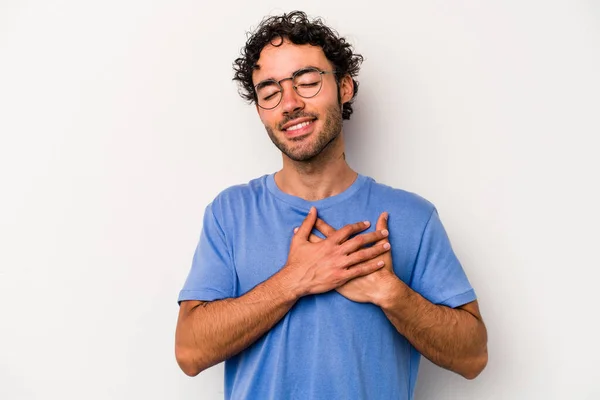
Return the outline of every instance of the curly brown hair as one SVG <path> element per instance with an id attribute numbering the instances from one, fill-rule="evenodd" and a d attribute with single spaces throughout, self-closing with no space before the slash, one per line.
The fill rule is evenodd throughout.
<path id="1" fill-rule="evenodd" d="M 294 11 L 280 16 L 273 16 L 263 19 L 254 32 L 249 32 L 247 41 L 241 52 L 241 56 L 234 61 L 233 68 L 235 72 L 233 80 L 238 82 L 240 95 L 251 103 L 256 102 L 257 98 L 252 79 L 252 74 L 255 69 L 262 50 L 268 43 L 277 46 L 282 45 L 284 38 L 297 45 L 308 44 L 321 47 L 327 59 L 334 65 L 336 81 L 339 89 L 340 79 L 348 74 L 352 77 L 354 92 L 353 98 L 342 106 L 342 118 L 348 120 L 353 112 L 352 103 L 358 92 L 359 83 L 354 79 L 358 74 L 363 58 L 360 54 L 353 53 L 352 45 L 330 28 L 318 17 L 311 21 L 303 11 Z"/>

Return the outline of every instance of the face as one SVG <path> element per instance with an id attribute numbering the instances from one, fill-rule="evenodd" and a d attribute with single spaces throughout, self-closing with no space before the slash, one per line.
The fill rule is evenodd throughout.
<path id="1" fill-rule="evenodd" d="M 295 161 L 310 161 L 322 153 L 324 149 L 340 135 L 342 128 L 341 104 L 352 98 L 352 79 L 348 76 L 343 78 L 338 89 L 334 74 L 327 73 L 322 75 L 322 86 L 320 92 L 312 98 L 303 98 L 294 91 L 291 80 L 280 82 L 283 89 L 281 102 L 274 109 L 266 110 L 257 106 L 257 110 L 270 138 L 284 155 Z M 258 63 L 259 68 L 253 74 L 253 85 L 268 79 L 280 80 L 291 76 L 294 72 L 309 67 L 315 67 L 323 71 L 330 71 L 334 69 L 319 46 L 296 45 L 285 40 L 281 46 L 268 45 L 262 50 Z"/>

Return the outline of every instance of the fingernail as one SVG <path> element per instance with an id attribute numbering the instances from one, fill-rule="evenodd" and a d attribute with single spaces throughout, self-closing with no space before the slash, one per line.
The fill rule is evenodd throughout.
<path id="1" fill-rule="evenodd" d="M 363 221 L 363 223 L 367 226 L 371 225 L 370 224 L 370 222 L 368 221 Z"/>
<path id="2" fill-rule="evenodd" d="M 383 266 L 384 264 L 384 262 L 382 261 L 380 261 L 376 264 L 379 266 Z"/>
<path id="3" fill-rule="evenodd" d="M 385 236 L 387 236 L 389 233 L 389 231 L 385 229 L 380 232 Z"/>
<path id="4" fill-rule="evenodd" d="M 386 249 L 386 250 L 391 248 L 389 247 L 391 247 L 389 243 L 385 243 L 383 247 L 385 247 L 383 248 Z"/>
<path id="5" fill-rule="evenodd" d="M 386 211 L 384 214 L 384 218 L 387 222 L 389 215 Z"/>
<path id="6" fill-rule="evenodd" d="M 295 232 L 293 233 L 297 233 L 297 232 L 299 228 L 297 227 L 296 228 L 295 227 L 293 231 Z"/>

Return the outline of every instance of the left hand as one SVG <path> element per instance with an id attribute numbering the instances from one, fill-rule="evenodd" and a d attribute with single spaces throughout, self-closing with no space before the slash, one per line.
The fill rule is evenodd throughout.
<path id="1" fill-rule="evenodd" d="M 384 261 L 384 267 L 367 275 L 356 278 L 349 281 L 336 289 L 342 295 L 352 301 L 363 303 L 370 302 L 376 305 L 391 289 L 397 279 L 393 269 L 391 249 L 374 259 Z M 319 218 L 315 224 L 315 228 L 327 238 L 337 231 Z M 379 217 L 376 224 L 376 230 L 387 230 L 388 226 L 387 221 L 388 217 L 388 213 L 384 212 Z M 311 234 L 308 241 L 315 242 L 324 240 L 313 234 Z M 375 245 L 381 245 L 385 243 L 389 243 L 389 236 L 374 244 Z"/>

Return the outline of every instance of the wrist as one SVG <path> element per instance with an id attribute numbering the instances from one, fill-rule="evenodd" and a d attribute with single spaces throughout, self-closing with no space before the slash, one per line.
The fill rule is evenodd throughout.
<path id="1" fill-rule="evenodd" d="M 410 295 L 410 288 L 393 273 L 383 279 L 381 286 L 382 290 L 378 294 L 378 296 L 374 299 L 373 303 L 380 307 L 384 312 L 395 308 L 400 304 L 405 304 L 407 299 Z"/>
<path id="2" fill-rule="evenodd" d="M 295 302 L 301 298 L 302 296 L 306 295 L 306 289 L 303 288 L 298 278 L 294 276 L 293 271 L 286 265 L 272 277 L 277 281 L 277 285 L 282 292 L 283 295 L 291 301 Z"/>

